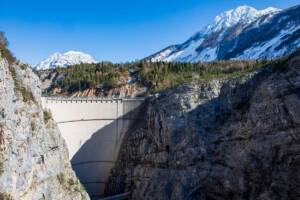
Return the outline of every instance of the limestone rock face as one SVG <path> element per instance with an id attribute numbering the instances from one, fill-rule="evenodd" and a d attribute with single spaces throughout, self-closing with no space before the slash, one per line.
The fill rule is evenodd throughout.
<path id="1" fill-rule="evenodd" d="M 58 128 L 48 112 L 42 110 L 40 97 L 41 93 L 39 79 L 27 66 L 20 64 L 10 64 L 0 56 L 0 199 L 31 200 L 74 200 L 89 199 L 84 189 L 79 182 L 71 168 L 65 143 L 59 132 Z"/>
<path id="2" fill-rule="evenodd" d="M 199 82 L 183 85 L 168 91 L 159 97 L 150 99 L 144 128 L 127 134 L 116 166 L 112 172 L 106 188 L 107 194 L 114 194 L 128 191 L 132 191 L 132 199 L 198 199 L 202 200 L 215 199 L 242 200 L 240 199 L 259 200 L 290 199 L 300 199 L 300 58 L 299 54 L 278 65 L 268 66 L 253 74 L 232 80 L 218 80 Z"/>

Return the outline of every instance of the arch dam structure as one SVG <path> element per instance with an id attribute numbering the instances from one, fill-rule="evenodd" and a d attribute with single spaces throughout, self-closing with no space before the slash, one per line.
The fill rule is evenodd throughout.
<path id="1" fill-rule="evenodd" d="M 43 97 L 42 102 L 44 109 L 50 110 L 53 118 L 57 123 L 60 131 L 68 147 L 72 166 L 78 177 L 86 189 L 92 199 L 103 197 L 106 183 L 110 174 L 110 170 L 113 168 L 118 156 L 119 152 L 124 136 L 128 131 L 132 131 L 140 125 L 145 118 L 145 98 L 126 99 L 120 98 L 113 98 L 109 99 L 103 98 L 88 98 L 54 97 Z"/>

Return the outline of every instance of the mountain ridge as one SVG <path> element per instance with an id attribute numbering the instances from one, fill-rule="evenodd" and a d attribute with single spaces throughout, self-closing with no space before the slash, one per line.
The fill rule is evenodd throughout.
<path id="1" fill-rule="evenodd" d="M 38 64 L 34 66 L 34 69 L 38 70 L 42 70 L 54 68 L 59 67 L 64 67 L 76 64 L 85 63 L 94 63 L 96 62 L 91 55 L 82 52 L 71 50 L 62 54 L 62 53 L 57 52 L 49 56 L 49 57 L 42 61 Z"/>
<path id="2" fill-rule="evenodd" d="M 147 57 L 144 59 L 154 62 L 160 61 L 193 62 L 235 59 L 239 60 L 256 59 L 271 59 L 289 54 L 295 50 L 300 46 L 299 34 L 300 30 L 300 20 L 296 13 L 300 13 L 300 6 L 296 6 L 283 10 L 271 7 L 261 10 L 257 10 L 248 6 L 242 6 L 222 13 L 215 18 L 215 22 L 209 25 L 189 38 L 186 42 L 175 45 L 171 45 L 158 52 Z M 246 48 L 239 48 L 238 44 Z M 256 31 L 256 34 L 251 34 Z M 279 44 L 277 46 L 276 40 Z"/>

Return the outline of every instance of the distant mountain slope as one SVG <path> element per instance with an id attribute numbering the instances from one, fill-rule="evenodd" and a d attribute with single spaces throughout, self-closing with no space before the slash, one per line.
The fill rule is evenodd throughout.
<path id="1" fill-rule="evenodd" d="M 43 61 L 42 61 L 37 65 L 34 68 L 37 70 L 42 70 L 54 68 L 59 67 L 65 67 L 71 65 L 83 63 L 95 63 L 96 61 L 89 55 L 81 52 L 73 51 L 69 51 L 63 54 L 59 53 L 55 53 Z"/>
<path id="2" fill-rule="evenodd" d="M 169 46 L 161 51 L 146 58 L 154 62 L 159 61 L 194 62 L 203 61 L 223 60 L 234 59 L 271 59 L 289 54 L 295 50 L 300 46 L 300 6 L 296 6 L 285 10 L 270 7 L 263 10 L 257 10 L 248 6 L 242 6 L 232 10 L 226 11 L 215 18 L 215 22 L 209 25 L 199 32 L 194 35 L 185 42 L 181 44 Z"/>

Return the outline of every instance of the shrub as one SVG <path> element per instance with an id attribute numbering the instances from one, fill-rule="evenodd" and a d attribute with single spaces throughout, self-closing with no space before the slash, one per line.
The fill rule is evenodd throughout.
<path id="1" fill-rule="evenodd" d="M 16 77 L 16 73 L 15 68 L 11 66 L 14 62 L 15 64 L 17 60 L 16 59 L 8 49 L 8 47 L 7 49 L 8 43 L 5 37 L 3 32 L 0 32 L 0 52 L 2 57 L 6 59 L 10 66 L 9 67 L 10 72 L 13 78 L 15 85 L 15 92 L 19 93 L 22 95 L 23 99 L 24 102 L 33 101 L 34 101 L 34 98 L 31 92 L 27 90 L 26 89 L 17 79 Z M 20 64 L 20 68 L 22 69 L 26 69 L 28 66 L 25 64 Z"/>
<path id="2" fill-rule="evenodd" d="M 1 192 L 0 195 L 0 200 L 13 200 L 12 196 L 10 194 Z"/>
<path id="3" fill-rule="evenodd" d="M 57 178 L 60 184 L 63 185 L 67 182 L 66 181 L 65 174 L 63 173 L 61 173 L 57 175 Z"/>
<path id="4" fill-rule="evenodd" d="M 3 167 L 4 163 L 4 157 L 3 153 L 4 137 L 4 129 L 3 131 L 4 125 L 2 124 L 0 124 L 0 176 L 4 171 L 4 165 Z"/>
<path id="5" fill-rule="evenodd" d="M 59 182 L 62 186 L 68 190 L 72 190 L 73 192 L 73 189 L 81 194 L 82 197 L 85 197 L 84 192 L 85 194 L 85 189 L 83 185 L 81 184 L 79 180 L 74 179 L 71 177 L 72 178 L 67 178 L 65 174 L 63 173 L 61 173 L 57 175 L 57 178 Z"/>
<path id="6" fill-rule="evenodd" d="M 44 110 L 43 113 L 44 119 L 44 121 L 47 125 L 48 121 L 52 118 L 52 115 L 50 111 Z"/>
<path id="7" fill-rule="evenodd" d="M 29 91 L 23 86 L 22 85 L 17 78 L 17 75 L 14 67 L 10 66 L 9 65 L 9 70 L 14 81 L 14 85 L 15 87 L 14 89 L 16 94 L 20 93 L 23 98 L 23 101 L 26 102 L 33 101 L 34 103 L 34 97 L 31 91 Z"/>
<path id="8" fill-rule="evenodd" d="M 15 63 L 16 59 L 8 49 L 7 47 L 8 45 L 7 39 L 5 37 L 3 32 L 0 32 L 0 48 L 1 56 L 6 59 L 9 64 Z"/>
<path id="9" fill-rule="evenodd" d="M 36 123 L 33 121 L 31 121 L 30 125 L 30 129 L 33 133 L 36 129 Z"/>
<path id="10" fill-rule="evenodd" d="M 26 70 L 29 66 L 26 64 L 20 63 L 20 65 L 19 65 L 22 70 Z"/>

